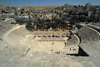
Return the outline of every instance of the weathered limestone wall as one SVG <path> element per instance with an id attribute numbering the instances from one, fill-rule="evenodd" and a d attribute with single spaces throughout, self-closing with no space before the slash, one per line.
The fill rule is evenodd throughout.
<path id="1" fill-rule="evenodd" d="M 58 31 L 34 31 L 33 35 L 36 37 L 63 37 L 70 36 L 70 32 Z"/>

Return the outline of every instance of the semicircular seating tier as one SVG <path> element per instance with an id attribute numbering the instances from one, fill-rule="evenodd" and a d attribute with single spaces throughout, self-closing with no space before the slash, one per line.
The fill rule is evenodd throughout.
<path id="1" fill-rule="evenodd" d="M 16 25 L 9 24 L 11 23 L 4 22 L 0 22 L 0 38 L 3 38 L 3 34 L 5 33 L 14 27 Z"/>
<path id="2" fill-rule="evenodd" d="M 18 28 L 10 32 L 7 37 L 7 41 L 11 44 L 26 44 L 26 37 L 29 33 L 25 28 L 21 27 Z"/>
<path id="3" fill-rule="evenodd" d="M 66 45 L 79 45 L 79 39 L 76 35 L 72 35 L 70 40 L 67 41 L 69 42 L 66 42 Z"/>
<path id="4" fill-rule="evenodd" d="M 0 67 L 24 67 L 22 66 L 26 67 L 28 66 L 33 67 L 31 66 L 39 67 L 44 66 L 42 67 L 49 65 L 49 66 L 52 65 L 51 67 L 53 67 L 53 65 L 55 65 L 54 67 L 57 67 L 59 64 L 61 67 L 64 66 L 73 67 L 71 66 L 80 67 L 98 67 L 100 66 L 99 61 L 100 63 L 100 44 L 95 44 L 95 43 L 99 42 L 99 35 L 96 30 L 92 29 L 88 27 L 84 27 L 80 29 L 77 33 L 78 37 L 76 35 L 72 35 L 72 37 L 68 42 L 68 44 L 76 45 L 79 44 L 79 41 L 77 40 L 82 39 L 80 40 L 81 42 L 80 47 L 86 51 L 89 55 L 89 57 L 83 57 L 85 58 L 79 57 L 72 57 L 68 56 L 61 54 L 63 55 L 57 54 L 57 55 L 52 53 L 51 55 L 50 53 L 48 54 L 43 52 L 37 51 L 30 51 L 35 48 L 32 48 L 32 49 L 27 46 L 21 45 L 19 44 L 25 44 L 26 40 L 24 43 L 24 41 L 27 37 L 25 39 L 25 37 L 29 32 L 24 28 L 14 25 L 7 23 L 8 24 L 4 23 L 0 23 L 0 37 L 4 38 L 3 37 L 5 35 L 6 35 L 5 39 L 6 37 L 8 42 L 7 44 L 6 42 L 2 41 L 0 41 L 0 46 L 4 46 L 4 48 L 0 47 Z M 32 44 L 31 48 L 35 43 L 37 46 L 38 42 L 34 43 L 35 41 L 36 40 L 32 41 L 33 37 L 32 36 L 28 39 L 28 43 Z M 16 43 L 20 45 L 10 45 L 10 47 L 8 43 L 10 43 L 10 44 L 14 44 Z M 87 45 L 84 45 L 85 43 Z M 58 63 L 61 62 L 61 64 Z M 25 55 L 27 54 L 28 56 Z M 55 62 L 50 62 L 53 61 Z M 93 44 L 91 44 L 92 42 Z M 83 45 L 81 45 L 82 43 Z M 32 52 L 32 56 L 31 54 Z"/>
<path id="5" fill-rule="evenodd" d="M 96 27 L 96 29 L 89 26 L 87 27 L 83 27 L 76 33 L 80 39 L 81 40 L 81 44 L 78 45 L 85 51 L 85 52 L 89 54 L 89 56 L 96 59 L 100 58 L 100 51 L 99 53 L 100 49 L 100 41 L 99 43 L 100 35 L 98 31 L 96 30 L 98 30 Z"/>
<path id="6" fill-rule="evenodd" d="M 3 41 L 7 42 L 11 44 L 25 44 L 26 37 L 29 33 L 28 29 L 27 31 L 26 28 L 21 27 L 23 26 L 11 24 L 6 22 L 1 22 L 0 25 L 0 38 L 4 40 Z"/>
<path id="7" fill-rule="evenodd" d="M 100 36 L 98 32 L 95 30 L 91 28 L 87 27 L 83 27 L 80 29 L 79 30 L 76 34 L 80 39 L 82 45 L 83 44 L 87 44 L 94 43 L 98 43 L 99 41 L 99 36 Z"/>
<path id="8" fill-rule="evenodd" d="M 100 33 L 100 27 L 99 26 L 91 25 L 87 24 L 89 25 L 86 26 L 94 29 Z"/>

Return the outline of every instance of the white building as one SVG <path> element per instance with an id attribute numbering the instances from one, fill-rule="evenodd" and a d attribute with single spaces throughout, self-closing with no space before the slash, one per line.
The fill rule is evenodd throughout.
<path id="1" fill-rule="evenodd" d="M 15 23 L 16 23 L 15 19 L 11 18 L 6 18 L 4 21 L 12 23 L 12 22 Z"/>

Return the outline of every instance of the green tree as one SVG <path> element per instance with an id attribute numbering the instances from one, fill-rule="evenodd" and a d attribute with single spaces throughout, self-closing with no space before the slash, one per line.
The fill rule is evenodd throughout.
<path id="1" fill-rule="evenodd" d="M 25 27 L 28 28 L 33 28 L 32 23 L 30 23 L 28 22 Z"/>

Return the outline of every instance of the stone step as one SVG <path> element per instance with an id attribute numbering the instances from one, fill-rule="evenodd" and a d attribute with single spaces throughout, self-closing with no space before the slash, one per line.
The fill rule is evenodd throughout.
<path id="1" fill-rule="evenodd" d="M 100 67 L 100 59 L 95 59 L 91 61 L 95 67 Z"/>
<path id="2" fill-rule="evenodd" d="M 17 67 L 17 66 L 14 62 L 13 60 L 9 62 L 4 66 L 7 67 Z"/>
<path id="3" fill-rule="evenodd" d="M 1 60 L 0 59 L 0 63 L 5 63 L 9 62 L 12 57 L 10 54 L 9 56 L 7 56 Z"/>
<path id="4" fill-rule="evenodd" d="M 81 61 L 81 64 L 85 67 L 95 67 L 91 61 Z"/>
<path id="5" fill-rule="evenodd" d="M 30 62 L 28 61 L 23 61 L 16 67 L 29 67 Z"/>
<path id="6" fill-rule="evenodd" d="M 42 67 L 41 64 L 41 62 L 30 62 L 29 67 Z"/>
<path id="7" fill-rule="evenodd" d="M 5 54 L 0 53 L 0 61 L 5 58 Z"/>

